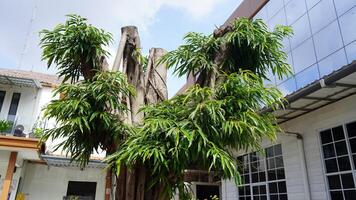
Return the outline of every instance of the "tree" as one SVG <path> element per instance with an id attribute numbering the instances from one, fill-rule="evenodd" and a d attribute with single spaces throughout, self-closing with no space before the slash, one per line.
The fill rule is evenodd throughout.
<path id="1" fill-rule="evenodd" d="M 64 24 L 59 24 L 52 30 L 46 30 L 41 31 L 41 38 L 40 45 L 43 50 L 42 57 L 43 60 L 47 60 L 48 68 L 54 63 L 59 70 L 58 75 L 64 78 L 63 81 L 69 80 L 73 83 L 79 80 L 80 76 L 87 80 L 93 78 L 96 72 L 106 68 L 105 57 L 110 54 L 103 48 L 106 46 L 112 41 L 112 35 L 87 23 L 87 19 L 83 18 L 78 15 L 67 15 L 68 19 Z"/>
<path id="2" fill-rule="evenodd" d="M 282 95 L 276 88 L 262 84 L 266 77 L 269 70 L 280 77 L 291 72 L 286 60 L 286 55 L 282 50 L 281 40 L 291 34 L 290 28 L 281 26 L 270 32 L 262 21 L 258 20 L 239 19 L 230 26 L 217 30 L 214 34 L 206 36 L 196 33 L 190 33 L 185 37 L 186 43 L 177 49 L 163 56 L 164 52 L 152 50 L 147 62 L 140 54 L 140 44 L 137 27 L 124 27 L 117 56 L 113 69 L 124 72 L 105 72 L 104 61 L 107 54 L 103 47 L 111 40 L 110 34 L 85 23 L 86 19 L 72 14 L 64 25 L 60 25 L 52 31 L 44 31 L 41 43 L 43 50 L 43 58 L 48 61 L 49 67 L 53 63 L 59 67 L 59 75 L 75 84 L 64 84 L 57 89 L 57 93 L 62 93 L 64 98 L 50 102 L 45 113 L 47 117 L 54 118 L 59 122 L 57 128 L 46 131 L 45 138 L 54 138 L 65 137 L 69 139 L 60 144 L 63 149 L 69 152 L 74 160 L 79 161 L 84 165 L 88 162 L 91 152 L 99 147 L 108 151 L 108 160 L 116 167 L 118 188 L 116 198 L 122 200 L 144 199 L 149 200 L 170 199 L 175 191 L 180 191 L 181 198 L 188 197 L 185 185 L 186 170 L 191 169 L 214 171 L 225 178 L 234 178 L 237 184 L 240 179 L 231 150 L 258 149 L 260 140 L 265 137 L 274 139 L 279 128 L 274 117 L 267 113 L 261 113 L 260 109 L 265 106 L 274 109 L 282 105 Z M 182 76 L 190 74 L 195 76 L 197 84 L 183 94 L 166 101 L 165 80 L 164 64 L 174 68 L 175 73 Z M 158 62 L 160 55 L 164 57 Z"/>
<path id="3" fill-rule="evenodd" d="M 174 69 L 175 73 L 181 76 L 189 74 L 196 75 L 197 85 L 189 89 L 186 93 L 160 103 L 143 107 L 141 111 L 144 115 L 143 125 L 140 129 L 129 136 L 118 152 L 109 157 L 108 160 L 115 163 L 118 168 L 123 163 L 131 168 L 138 164 L 146 166 L 151 180 L 146 186 L 155 190 L 157 195 L 151 199 L 170 199 L 177 189 L 182 198 L 187 197 L 187 191 L 185 187 L 185 173 L 187 169 L 197 169 L 211 171 L 216 171 L 224 178 L 233 178 L 238 185 L 241 179 L 231 150 L 253 150 L 260 149 L 260 143 L 263 138 L 275 139 L 276 135 L 280 130 L 273 115 L 259 111 L 265 106 L 275 109 L 283 105 L 283 96 L 276 87 L 263 85 L 269 70 L 280 77 L 290 72 L 290 67 L 285 61 L 287 56 L 282 50 L 281 40 L 291 34 L 291 30 L 287 27 L 278 26 L 273 32 L 269 32 L 265 24 L 261 20 L 252 21 L 245 19 L 238 19 L 230 26 L 222 30 L 218 30 L 215 35 L 206 36 L 196 33 L 190 33 L 185 36 L 186 43 L 177 49 L 165 55 L 161 61 Z"/>

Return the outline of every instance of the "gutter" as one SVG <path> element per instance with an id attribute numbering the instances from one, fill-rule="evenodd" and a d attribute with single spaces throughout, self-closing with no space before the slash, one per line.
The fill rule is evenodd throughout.
<path id="1" fill-rule="evenodd" d="M 306 163 L 305 151 L 304 147 L 304 143 L 302 134 L 295 132 L 293 132 L 285 131 L 286 134 L 292 135 L 296 137 L 297 141 L 297 146 L 299 151 L 299 155 L 301 156 L 300 162 L 302 170 L 303 182 L 305 194 L 305 200 L 311 200 L 311 196 L 309 180 L 309 176 Z"/>

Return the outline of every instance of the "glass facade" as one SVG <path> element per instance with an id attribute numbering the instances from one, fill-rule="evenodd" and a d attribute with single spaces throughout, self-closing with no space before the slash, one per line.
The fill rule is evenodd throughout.
<path id="1" fill-rule="evenodd" d="M 283 41 L 284 49 L 288 56 L 288 62 L 292 65 L 293 75 L 286 77 L 281 81 L 271 75 L 270 79 L 275 84 L 287 95 L 336 70 L 356 59 L 356 0 L 270 0 L 255 17 L 257 19 L 263 19 L 267 24 L 271 30 L 278 24 L 292 26 L 294 33 L 292 37 Z"/>

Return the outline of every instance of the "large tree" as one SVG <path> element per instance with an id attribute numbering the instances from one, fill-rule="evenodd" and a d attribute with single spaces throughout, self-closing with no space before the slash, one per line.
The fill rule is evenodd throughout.
<path id="1" fill-rule="evenodd" d="M 185 198 L 189 197 L 185 182 L 187 178 L 186 174 L 189 169 L 214 171 L 224 178 L 232 178 L 239 184 L 240 178 L 232 151 L 260 149 L 260 143 L 263 138 L 274 140 L 280 130 L 273 115 L 260 112 L 262 108 L 266 106 L 275 109 L 283 104 L 283 96 L 276 87 L 263 85 L 269 71 L 281 78 L 290 72 L 290 68 L 286 61 L 286 55 L 282 50 L 281 41 L 292 33 L 288 27 L 278 26 L 274 31 L 270 32 L 265 24 L 260 20 L 251 21 L 247 19 L 238 19 L 230 26 L 217 30 L 214 35 L 206 35 L 195 33 L 188 33 L 185 38 L 186 43 L 177 49 L 165 55 L 161 61 L 174 69 L 175 73 L 181 76 L 194 75 L 197 84 L 184 93 L 164 102 L 143 107 L 141 111 L 144 115 L 143 125 L 135 132 L 129 136 L 118 152 L 109 158 L 113 163 L 115 160 L 117 166 L 124 164 L 133 168 L 138 164 L 148 167 L 147 174 L 151 177 L 147 184 L 149 188 L 154 188 L 155 194 L 154 199 L 171 199 L 174 192 L 179 191 L 180 197 Z"/>
<path id="2" fill-rule="evenodd" d="M 204 170 L 209 172 L 214 171 L 221 177 L 234 179 L 238 184 L 240 179 L 231 150 L 259 149 L 262 138 L 274 139 L 279 129 L 273 116 L 267 113 L 261 113 L 260 109 L 265 106 L 275 108 L 282 105 L 282 95 L 275 87 L 263 85 L 263 80 L 267 78 L 268 70 L 280 77 L 289 73 L 290 69 L 286 61 L 286 55 L 282 50 L 281 40 L 291 34 L 290 28 L 280 26 L 271 32 L 261 20 L 239 19 L 229 26 L 219 29 L 212 35 L 189 33 L 185 38 L 186 43 L 166 55 L 158 62 L 157 57 L 164 55 L 162 51 L 151 51 L 148 61 L 139 54 L 140 43 L 136 27 L 123 27 L 117 58 L 113 67 L 114 71 L 118 70 L 127 76 L 127 81 L 120 72 L 104 72 L 104 59 L 107 54 L 103 47 L 110 41 L 110 34 L 86 24 L 86 20 L 78 16 L 70 16 L 69 20 L 51 31 L 45 31 L 42 39 L 43 55 L 50 65 L 54 62 L 59 68 L 59 75 L 72 81 L 76 85 L 63 85 L 56 91 L 63 94 L 63 98 L 51 102 L 46 111 L 46 116 L 57 119 L 59 126 L 55 129 L 47 130 L 46 138 L 54 138 L 65 137 L 70 138 L 60 144 L 74 159 L 86 164 L 92 151 L 100 147 L 112 154 L 108 159 L 116 169 L 118 175 L 116 199 L 132 200 L 137 199 L 170 199 L 177 189 L 181 197 L 186 197 L 185 179 L 187 170 L 192 169 Z M 175 73 L 180 76 L 193 75 L 197 84 L 184 93 L 166 101 L 165 76 L 164 64 L 174 69 Z M 136 97 L 130 85 L 136 90 Z"/>

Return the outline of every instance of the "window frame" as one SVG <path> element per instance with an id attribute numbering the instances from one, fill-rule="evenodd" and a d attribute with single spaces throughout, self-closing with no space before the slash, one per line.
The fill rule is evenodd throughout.
<path id="1" fill-rule="evenodd" d="M 352 174 L 352 176 L 354 183 L 354 188 L 356 191 L 356 165 L 354 164 L 350 143 L 350 138 L 348 135 L 347 125 L 352 123 L 356 123 L 356 121 L 354 120 L 350 120 L 342 122 L 334 123 L 333 123 L 326 127 L 328 127 L 329 128 L 325 128 L 317 129 L 316 132 L 317 136 L 319 145 L 320 159 L 321 164 L 326 194 L 327 200 L 331 200 L 331 192 L 334 191 L 341 191 L 343 196 L 343 199 L 345 199 L 344 191 L 351 190 L 353 189 L 344 189 L 342 185 L 342 180 L 340 180 L 341 188 L 342 189 L 330 189 L 330 187 L 328 177 L 329 176 L 339 175 L 340 176 L 344 174 Z M 346 141 L 347 157 L 349 158 L 350 164 L 350 170 L 341 171 L 333 172 L 328 173 L 326 167 L 325 160 L 336 158 L 337 159 L 338 157 L 336 153 L 335 143 L 339 142 L 342 141 Z M 323 144 L 322 141 L 321 136 L 321 132 L 329 130 L 341 126 L 343 131 L 344 136 L 344 140 L 342 140 L 334 141 Z M 325 145 L 326 144 L 333 144 L 335 154 L 333 157 L 324 159 L 326 158 L 325 157 L 323 149 L 323 145 Z M 339 170 L 339 165 L 337 161 L 337 167 Z M 356 138 L 356 137 L 351 137 L 351 139 Z"/>
<path id="2" fill-rule="evenodd" d="M 252 182 L 252 178 L 251 163 L 256 161 L 251 162 L 250 155 L 254 153 L 262 154 L 259 151 L 251 152 L 237 156 L 237 158 L 245 156 L 247 156 L 248 160 L 247 165 L 248 163 L 249 173 L 248 171 L 249 179 L 249 183 L 245 184 L 245 183 L 242 184 L 237 187 L 238 199 L 240 198 L 240 193 L 239 188 L 242 187 L 249 187 L 250 191 L 250 195 L 243 195 L 243 197 L 249 197 L 253 200 L 253 187 L 256 186 L 265 186 L 266 188 L 266 192 L 267 200 L 270 200 L 270 196 L 271 194 L 269 190 L 269 185 L 270 183 L 274 183 L 285 182 L 286 188 L 286 192 L 284 193 L 279 193 L 279 189 L 277 185 L 277 193 L 273 193 L 272 195 L 274 194 L 281 195 L 279 194 L 285 195 L 283 194 L 287 195 L 287 199 L 288 199 L 287 180 L 286 176 L 285 174 L 284 179 L 269 180 L 268 177 L 268 165 L 267 160 L 270 159 L 274 159 L 278 157 L 282 157 L 283 165 L 283 167 L 275 167 L 271 170 L 283 169 L 286 175 L 285 164 L 282 145 L 283 144 L 279 143 L 278 144 L 268 145 L 270 146 L 265 146 L 263 149 L 263 157 L 262 159 L 264 164 L 265 170 L 264 169 L 265 177 L 265 181 L 257 182 Z M 267 157 L 266 152 L 267 149 L 272 147 L 273 148 L 278 145 L 280 145 L 281 149 L 281 154 L 279 155 L 274 155 L 270 157 Z M 246 175 L 245 173 L 241 173 L 241 175 Z"/>

